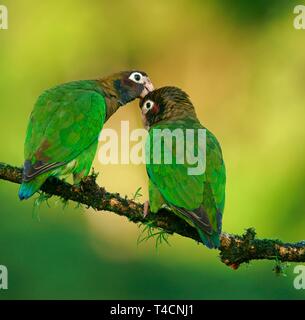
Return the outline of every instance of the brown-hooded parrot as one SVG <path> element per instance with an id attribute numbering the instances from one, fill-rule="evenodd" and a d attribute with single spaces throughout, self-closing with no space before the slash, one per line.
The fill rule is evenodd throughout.
<path id="1" fill-rule="evenodd" d="M 29 198 L 38 190 L 48 177 L 54 176 L 61 177 L 73 174 L 74 183 L 78 184 L 83 177 L 88 175 L 98 146 L 98 138 L 104 124 L 118 108 L 137 98 L 145 96 L 148 92 L 153 90 L 153 85 L 145 72 L 137 71 L 124 71 L 96 80 L 84 80 L 71 82 L 59 85 L 42 93 L 35 105 L 30 117 L 25 140 L 24 151 L 25 162 L 24 163 L 22 183 L 19 190 L 19 196 L 21 200 Z"/>
<path id="2" fill-rule="evenodd" d="M 194 107 L 187 94 L 178 88 L 174 87 L 165 87 L 155 90 L 146 95 L 144 99 L 140 100 L 140 104 L 144 126 L 150 131 L 146 143 L 146 167 L 149 178 L 149 204 L 151 212 L 157 212 L 161 207 L 166 207 L 185 220 L 197 230 L 203 243 L 209 248 L 217 248 L 220 244 L 220 237 L 225 199 L 226 172 L 220 145 L 215 136 L 201 124 L 197 117 Z M 191 174 L 189 169 L 194 168 L 194 163 L 188 160 L 188 155 L 191 151 L 196 155 L 204 155 L 205 163 L 205 170 L 200 171 L 195 174 Z M 171 133 L 173 138 L 170 143 L 164 137 L 164 129 Z M 177 148 L 182 146 L 183 161 L 178 161 Z M 158 147 L 156 154 L 161 154 L 161 159 L 155 157 L 153 149 Z M 172 160 L 170 164 L 165 156 L 172 155 Z M 148 207 L 146 203 L 144 215 L 148 214 Z M 190 131 L 193 136 L 193 140 L 189 138 Z M 192 143 L 192 150 L 186 146 Z M 206 132 L 200 137 L 199 132 Z M 155 143 L 160 143 L 159 148 Z"/>

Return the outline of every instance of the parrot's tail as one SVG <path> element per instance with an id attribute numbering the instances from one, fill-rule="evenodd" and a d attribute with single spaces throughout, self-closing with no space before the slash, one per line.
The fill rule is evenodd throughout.
<path id="1" fill-rule="evenodd" d="M 221 227 L 218 222 L 219 227 L 217 231 L 211 223 L 208 215 L 202 206 L 197 209 L 193 210 L 189 210 L 182 208 L 175 207 L 175 212 L 185 220 L 191 225 L 196 228 L 197 231 L 204 245 L 211 249 L 218 248 L 220 245 L 220 239 Z"/>
<path id="2" fill-rule="evenodd" d="M 219 248 L 220 244 L 220 237 L 219 233 L 215 231 L 210 235 L 207 234 L 202 230 L 198 227 L 196 227 L 196 228 L 201 239 L 204 244 L 205 245 L 209 248 L 211 249 L 215 249 Z"/>
<path id="3" fill-rule="evenodd" d="M 23 182 L 20 187 L 19 190 L 18 195 L 20 200 L 24 200 L 30 198 L 34 193 L 38 191 L 47 178 L 49 176 L 47 176 L 43 174 L 42 175 L 35 177 L 36 178 L 28 182 Z"/>

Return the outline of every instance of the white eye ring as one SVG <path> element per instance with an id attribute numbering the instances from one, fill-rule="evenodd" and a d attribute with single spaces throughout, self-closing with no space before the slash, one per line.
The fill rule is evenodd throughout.
<path id="1" fill-rule="evenodd" d="M 137 72 L 133 72 L 129 77 L 129 79 L 137 83 L 141 83 L 145 82 L 143 80 L 143 75 L 141 73 Z"/>
<path id="2" fill-rule="evenodd" d="M 146 112 L 147 112 L 153 108 L 154 104 L 155 103 L 151 100 L 147 100 L 144 104 L 143 108 L 145 111 Z"/>

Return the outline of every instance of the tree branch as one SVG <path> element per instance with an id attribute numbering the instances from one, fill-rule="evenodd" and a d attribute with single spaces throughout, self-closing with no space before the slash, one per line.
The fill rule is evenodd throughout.
<path id="1" fill-rule="evenodd" d="M 164 209 L 160 210 L 157 214 L 150 213 L 145 219 L 143 216 L 143 204 L 138 203 L 131 199 L 121 197 L 118 193 L 111 193 L 96 184 L 96 174 L 87 177 L 81 182 L 80 186 L 74 186 L 56 178 L 49 178 L 40 189 L 44 192 L 50 195 L 55 195 L 65 200 L 71 200 L 85 205 L 99 211 L 106 210 L 128 218 L 131 222 L 138 223 L 148 224 L 153 227 L 159 228 L 170 234 L 176 233 L 185 237 L 201 242 L 200 238 L 196 230 L 174 214 Z M 240 264 L 254 260 L 259 260 L 264 259 L 285 262 L 305 262 L 305 241 L 301 241 L 296 243 L 284 243 L 279 240 L 261 239 L 257 239 L 254 228 L 248 228 L 243 236 L 225 233 L 221 234 L 220 258 L 222 262 L 234 269 L 238 268 Z M 22 169 L 2 163 L 0 163 L 0 179 L 20 184 L 22 180 Z"/>

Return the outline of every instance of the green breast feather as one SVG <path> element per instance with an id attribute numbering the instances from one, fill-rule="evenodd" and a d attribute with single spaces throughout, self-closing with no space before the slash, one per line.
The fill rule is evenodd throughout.
<path id="1" fill-rule="evenodd" d="M 150 194 L 150 207 L 153 212 L 158 210 L 164 204 L 168 206 L 178 215 L 183 218 L 190 224 L 196 227 L 204 243 L 209 247 L 215 247 L 219 246 L 219 236 L 221 229 L 221 220 L 224 207 L 225 195 L 225 169 L 220 146 L 216 138 L 210 131 L 206 130 L 206 168 L 203 174 L 197 175 L 188 175 L 188 169 L 193 166 L 189 163 L 179 164 L 176 163 L 176 149 L 178 144 L 185 143 L 178 140 L 182 138 L 174 139 L 172 144 L 167 144 L 162 140 L 162 145 L 161 153 L 163 156 L 168 153 L 172 153 L 173 159 L 173 164 L 165 164 L 163 158 L 160 164 L 153 163 L 154 134 L 156 136 L 153 129 L 168 129 L 172 132 L 179 127 L 184 133 L 183 138 L 186 142 L 186 130 L 191 128 L 195 130 L 194 138 L 194 144 L 195 154 L 198 153 L 198 147 L 201 146 L 196 138 L 198 129 L 204 129 L 197 120 L 187 122 L 177 123 L 156 124 L 150 129 L 148 140 L 146 146 L 146 153 L 148 162 L 147 166 L 147 170 L 150 180 L 149 190 Z"/>

